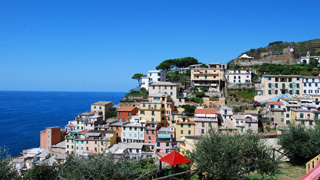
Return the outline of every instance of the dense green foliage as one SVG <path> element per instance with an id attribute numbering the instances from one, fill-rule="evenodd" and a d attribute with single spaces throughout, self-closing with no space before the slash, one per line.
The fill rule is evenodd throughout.
<path id="1" fill-rule="evenodd" d="M 170 70 L 174 68 L 184 68 L 194 64 L 203 64 L 199 62 L 198 61 L 198 60 L 192 57 L 183 57 L 185 58 L 168 59 L 160 63 L 156 68 L 157 70 L 161 69 L 162 70 Z"/>
<path id="2" fill-rule="evenodd" d="M 196 107 L 192 105 L 187 105 L 189 104 L 185 105 L 182 105 L 183 109 L 184 107 L 184 112 L 185 112 L 187 116 L 191 116 L 194 115 L 194 114 Z"/>
<path id="3" fill-rule="evenodd" d="M 171 82 L 175 82 L 180 83 L 185 86 L 184 87 L 185 89 L 187 85 L 186 82 L 189 81 L 190 81 L 190 71 L 190 70 L 186 72 L 188 73 L 180 73 L 177 71 L 167 72 L 167 74 L 166 79 Z"/>
<path id="4" fill-rule="evenodd" d="M 117 116 L 117 109 L 116 108 L 112 108 L 111 110 L 106 112 L 106 117 L 108 118 L 112 118 Z"/>
<path id="5" fill-rule="evenodd" d="M 52 180 L 56 179 L 85 180 L 93 180 L 95 179 L 104 180 L 120 179 L 119 180 L 135 179 L 142 175 L 152 171 L 155 167 L 153 159 L 145 159 L 130 161 L 125 161 L 121 160 L 115 161 L 112 155 L 108 155 L 106 156 L 93 156 L 86 159 L 81 158 L 73 156 L 69 156 L 66 163 L 62 165 L 57 165 L 52 167 L 44 164 L 44 165 L 32 168 L 24 173 L 23 177 L 16 175 L 12 168 L 8 163 L 10 159 L 1 159 L 0 174 L 0 179 L 12 179 L 41 180 L 45 179 Z M 5 164 L 1 163 L 5 161 Z"/>
<path id="6" fill-rule="evenodd" d="M 132 78 L 133 79 L 137 79 L 138 81 L 141 77 L 145 76 L 145 75 L 141 73 L 137 73 L 133 75 Z"/>
<path id="7" fill-rule="evenodd" d="M 188 97 L 190 98 L 185 98 L 185 101 L 190 101 L 195 102 L 201 104 L 203 103 L 203 99 L 199 97 Z"/>
<path id="8" fill-rule="evenodd" d="M 220 135 L 211 130 L 210 136 L 202 138 L 196 145 L 194 150 L 191 154 L 191 159 L 195 166 L 201 173 L 205 173 L 207 179 L 242 179 L 245 175 L 255 171 L 262 175 L 274 175 L 278 171 L 279 165 L 279 160 L 272 157 L 272 151 L 259 136 L 251 133 L 242 134 L 233 134 L 235 135 L 226 134 Z"/>
<path id="9" fill-rule="evenodd" d="M 315 64 L 295 65 L 282 65 L 270 64 L 266 63 L 258 67 L 258 71 L 262 74 L 281 75 L 297 75 L 314 76 L 318 76 L 319 72 L 312 72 L 313 68 L 317 67 L 316 66 Z"/>
<path id="10" fill-rule="evenodd" d="M 279 139 L 279 143 L 282 147 L 283 148 L 286 155 L 290 160 L 292 163 L 299 164 L 303 164 L 315 157 L 316 155 L 320 154 L 320 127 L 318 126 L 315 128 L 306 129 L 304 126 L 290 126 L 290 130 L 288 132 L 284 132 L 280 137 Z"/>
<path id="11" fill-rule="evenodd" d="M 245 89 L 232 90 L 228 90 L 229 101 L 233 101 L 233 100 L 237 102 L 241 99 L 243 103 L 244 101 L 246 102 L 250 102 L 254 100 L 254 96 L 256 95 L 256 90 L 253 88 L 243 88 Z"/>
<path id="12" fill-rule="evenodd" d="M 11 158 L 9 154 L 8 149 L 5 147 L 0 147 L 0 179 L 15 179 L 17 177 L 15 172 L 10 164 Z"/>
<path id="13" fill-rule="evenodd" d="M 139 89 L 141 90 L 132 90 L 128 93 L 124 96 L 133 95 L 147 95 L 148 93 L 148 91 L 144 88 Z"/>

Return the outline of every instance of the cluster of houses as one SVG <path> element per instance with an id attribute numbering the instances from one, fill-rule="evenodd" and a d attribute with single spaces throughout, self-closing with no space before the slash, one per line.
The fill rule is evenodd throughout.
<path id="1" fill-rule="evenodd" d="M 91 104 L 91 111 L 81 113 L 73 120 L 68 122 L 63 131 L 60 127 L 50 127 L 40 133 L 41 139 L 39 148 L 24 152 L 23 156 L 15 158 L 13 162 L 18 170 L 31 167 L 22 163 L 47 163 L 51 164 L 65 162 L 67 155 L 74 155 L 86 157 L 92 155 L 104 155 L 111 152 L 115 157 L 128 159 L 133 158 L 160 157 L 176 149 L 181 150 L 186 148 L 186 141 L 208 135 L 212 131 L 219 133 L 240 133 L 250 131 L 258 134 L 260 127 L 258 119 L 263 119 L 268 121 L 275 130 L 282 131 L 287 129 L 289 124 L 300 124 L 310 127 L 314 126 L 319 119 L 320 107 L 320 88 L 319 77 L 313 77 L 297 75 L 263 75 L 259 81 L 253 82 L 251 69 L 227 69 L 227 64 L 211 63 L 207 67 L 197 64 L 175 70 L 184 73 L 190 72 L 190 78 L 189 87 L 196 87 L 200 92 L 202 88 L 208 88 L 202 104 L 185 100 L 191 93 L 187 91 L 181 92 L 182 84 L 166 81 L 166 72 L 161 70 L 148 71 L 147 75 L 141 78 L 139 82 L 140 87 L 148 90 L 148 96 L 126 105 L 114 106 L 112 102 L 101 101 Z M 256 101 L 260 102 L 265 106 L 252 110 L 248 110 L 236 114 L 231 107 L 227 106 L 224 92 L 230 89 L 242 89 L 244 88 L 255 88 L 257 92 Z M 186 113 L 182 105 L 190 105 L 196 109 L 192 115 Z M 113 118 L 107 118 L 107 112 L 116 108 L 117 116 Z M 212 96 L 219 96 L 213 99 Z"/>

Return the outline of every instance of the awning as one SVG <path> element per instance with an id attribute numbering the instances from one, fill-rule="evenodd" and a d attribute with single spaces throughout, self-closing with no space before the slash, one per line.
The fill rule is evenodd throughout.
<path id="1" fill-rule="evenodd" d="M 175 150 L 166 156 L 160 159 L 160 161 L 167 163 L 171 165 L 175 165 L 191 162 L 191 161 L 179 153 Z"/>

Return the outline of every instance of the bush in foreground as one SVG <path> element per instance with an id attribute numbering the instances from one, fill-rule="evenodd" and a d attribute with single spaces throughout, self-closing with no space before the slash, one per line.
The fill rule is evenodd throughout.
<path id="1" fill-rule="evenodd" d="M 245 175 L 255 171 L 263 176 L 267 175 L 272 176 L 278 171 L 280 161 L 276 157 L 274 160 L 272 156 L 272 151 L 259 136 L 251 133 L 230 135 L 226 134 L 221 135 L 214 132 L 211 132 L 209 136 L 203 138 L 196 144 L 194 152 L 191 153 L 191 158 L 195 166 L 201 174 L 206 174 L 206 179 L 242 179 Z"/>
<path id="2" fill-rule="evenodd" d="M 290 160 L 292 163 L 297 164 L 303 164 L 307 162 L 319 154 L 320 154 L 320 126 L 317 125 L 315 128 L 311 128 L 307 129 L 303 126 L 299 125 L 297 126 L 290 126 L 290 130 L 286 132 L 285 132 L 280 136 L 278 144 L 279 143 L 282 147 L 286 155 Z"/>

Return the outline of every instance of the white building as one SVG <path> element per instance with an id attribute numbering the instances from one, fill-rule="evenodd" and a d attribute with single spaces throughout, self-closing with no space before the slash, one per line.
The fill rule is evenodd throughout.
<path id="1" fill-rule="evenodd" d="M 313 76 L 304 76 L 303 79 L 303 95 L 307 95 L 320 94 L 320 81 L 319 77 Z"/>
<path id="2" fill-rule="evenodd" d="M 302 56 L 300 59 L 300 64 L 305 63 L 306 64 L 310 64 L 310 59 L 312 58 L 318 60 L 319 64 L 320 62 L 320 56 L 310 56 L 310 55 L 309 51 L 308 51 L 306 56 Z"/>
<path id="3" fill-rule="evenodd" d="M 153 83 L 162 81 L 166 81 L 166 72 L 161 70 L 150 70 L 152 71 L 148 71 L 148 74 L 150 82 Z"/>
<path id="4" fill-rule="evenodd" d="M 161 70 L 150 70 L 147 75 L 140 78 L 139 83 L 140 88 L 146 88 L 144 89 L 149 90 L 149 87 L 150 83 L 160 82 L 162 81 L 166 81 L 166 72 Z"/>
<path id="5" fill-rule="evenodd" d="M 227 69 L 227 81 L 230 83 L 236 84 L 237 83 L 243 84 L 248 83 L 252 83 L 252 73 L 251 69 L 237 69 L 233 70 L 229 69 L 228 71 Z"/>
<path id="6" fill-rule="evenodd" d="M 147 91 L 149 88 L 149 82 L 150 84 L 149 76 L 144 76 L 140 78 L 139 83 L 140 88 L 145 88 Z"/>
<path id="7" fill-rule="evenodd" d="M 129 143 L 134 142 L 143 143 L 144 141 L 144 130 L 145 132 L 144 124 L 143 124 L 139 122 L 133 122 L 135 123 L 131 123 L 124 125 L 123 124 L 121 136 L 121 141 L 123 142 L 127 142 Z"/>

